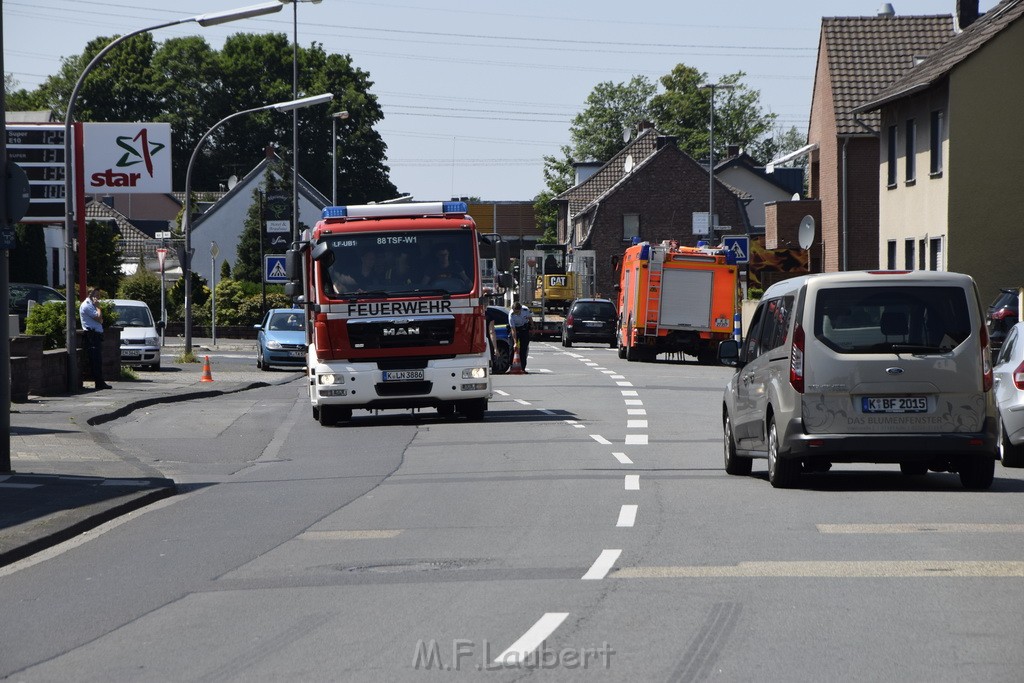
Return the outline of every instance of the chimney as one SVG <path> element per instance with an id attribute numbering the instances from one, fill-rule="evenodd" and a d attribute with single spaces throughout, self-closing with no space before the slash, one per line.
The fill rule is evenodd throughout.
<path id="1" fill-rule="evenodd" d="M 656 139 L 656 150 L 659 150 L 666 146 L 671 145 L 676 145 L 678 140 L 678 136 L 668 135 L 659 135 Z"/>
<path id="2" fill-rule="evenodd" d="M 727 146 L 727 158 L 734 158 L 740 156 L 740 145 L 731 144 Z"/>
<path id="3" fill-rule="evenodd" d="M 979 17 L 979 0 L 957 0 L 956 7 L 957 20 L 958 26 L 961 31 L 965 29 L 975 22 Z"/>
<path id="4" fill-rule="evenodd" d="M 895 10 L 892 3 L 887 2 L 882 4 L 878 11 L 877 16 L 882 17 L 890 17 L 895 16 Z"/>
<path id="5" fill-rule="evenodd" d="M 270 159 L 274 159 L 276 156 L 276 145 L 273 143 L 269 143 L 265 148 L 265 158 Z"/>
<path id="6" fill-rule="evenodd" d="M 641 133 L 645 130 L 654 128 L 654 123 L 649 121 L 640 121 L 638 124 L 638 133 Z"/>

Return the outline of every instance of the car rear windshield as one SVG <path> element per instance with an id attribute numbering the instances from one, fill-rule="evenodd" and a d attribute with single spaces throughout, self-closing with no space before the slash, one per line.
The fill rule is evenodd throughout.
<path id="1" fill-rule="evenodd" d="M 582 302 L 576 304 L 572 310 L 572 314 L 576 317 L 606 320 L 616 318 L 616 313 L 614 305 L 609 302 Z"/>
<path id="2" fill-rule="evenodd" d="M 942 353 L 952 350 L 970 336 L 971 324 L 965 291 L 958 287 L 884 286 L 822 289 L 817 294 L 814 310 L 814 335 L 833 351 L 851 354 L 882 353 Z"/>

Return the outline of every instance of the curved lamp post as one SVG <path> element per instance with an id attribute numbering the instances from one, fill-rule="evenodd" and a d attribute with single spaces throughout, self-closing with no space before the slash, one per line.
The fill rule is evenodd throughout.
<path id="1" fill-rule="evenodd" d="M 319 95 L 252 108 L 233 113 L 225 117 L 209 128 L 199 140 L 189 160 L 186 172 L 185 187 L 185 201 L 182 225 L 185 237 L 185 264 L 182 270 L 185 278 L 185 323 L 184 338 L 186 355 L 192 352 L 191 324 L 192 320 L 191 309 L 192 302 L 191 291 L 191 179 L 193 166 L 204 143 L 215 130 L 231 119 L 244 115 L 268 110 L 285 111 L 293 111 L 302 108 L 328 102 L 333 99 L 333 94 L 328 93 Z"/>
<path id="2" fill-rule="evenodd" d="M 75 210 L 74 187 L 72 175 L 72 154 L 71 135 L 75 103 L 86 77 L 107 53 L 127 39 L 139 34 L 181 24 L 193 22 L 205 27 L 277 12 L 283 8 L 280 2 L 270 2 L 236 9 L 204 14 L 163 23 L 137 30 L 118 37 L 101 50 L 88 64 L 79 77 L 69 98 L 65 116 L 64 145 L 65 237 L 65 278 L 67 290 L 66 323 L 67 372 L 70 392 L 74 393 L 77 389 L 78 372 L 77 355 L 71 351 L 77 348 L 75 329 L 75 307 L 78 303 L 74 284 L 75 276 L 74 241 L 72 237 L 72 228 L 75 224 Z"/>

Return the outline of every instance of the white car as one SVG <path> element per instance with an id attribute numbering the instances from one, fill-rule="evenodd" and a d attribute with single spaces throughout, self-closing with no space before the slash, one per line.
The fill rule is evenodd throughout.
<path id="1" fill-rule="evenodd" d="M 1000 421 L 1000 456 L 1004 467 L 1024 467 L 1024 323 L 1017 322 L 1010 330 L 1006 336 L 997 358 L 994 370 L 994 379 L 997 405 Z"/>
<path id="2" fill-rule="evenodd" d="M 163 326 L 163 321 L 155 322 L 147 304 L 143 301 L 115 299 L 109 302 L 113 304 L 118 317 L 115 326 L 121 328 L 121 338 L 120 353 L 122 365 L 145 366 L 159 371 L 161 359 L 160 332 Z"/>

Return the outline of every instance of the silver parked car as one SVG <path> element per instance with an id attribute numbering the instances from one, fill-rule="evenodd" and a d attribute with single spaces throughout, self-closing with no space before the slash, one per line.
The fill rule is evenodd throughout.
<path id="1" fill-rule="evenodd" d="M 995 391 L 1000 421 L 1000 452 L 1002 463 L 1005 467 L 1024 467 L 1024 323 L 1018 322 L 1011 327 L 1005 338 L 996 361 L 994 372 Z"/>
<path id="2" fill-rule="evenodd" d="M 998 421 L 994 396 L 991 357 L 983 310 L 973 280 L 964 274 L 925 271 L 911 272 L 884 271 L 809 275 L 782 281 L 766 290 L 755 312 L 742 347 L 734 341 L 721 342 L 718 359 L 738 369 L 724 392 L 723 413 L 726 472 L 748 475 L 753 457 L 768 458 L 768 478 L 775 487 L 794 486 L 801 471 L 827 471 L 833 463 L 894 463 L 907 475 L 925 475 L 929 470 L 957 472 L 966 488 L 985 489 L 991 485 L 998 452 Z"/>

